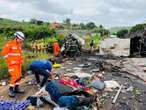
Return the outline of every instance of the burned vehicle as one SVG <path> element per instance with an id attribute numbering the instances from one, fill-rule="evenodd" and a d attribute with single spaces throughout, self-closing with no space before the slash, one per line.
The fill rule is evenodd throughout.
<path id="1" fill-rule="evenodd" d="M 135 57 L 137 56 L 146 57 L 146 30 L 141 30 L 131 33 L 127 34 L 125 38 L 111 38 L 103 39 L 105 40 L 101 41 L 100 46 L 100 54 L 105 55 L 122 56 L 124 56 L 129 57 L 127 56 Z"/>
<path id="2" fill-rule="evenodd" d="M 142 31 L 138 31 L 136 32 L 131 34 L 131 41 L 130 48 L 131 46 L 130 50 L 131 56 L 139 56 L 137 55 L 145 57 L 146 55 L 146 30 L 140 30 Z"/>
<path id="3" fill-rule="evenodd" d="M 72 57 L 79 56 L 81 54 L 82 48 L 82 47 L 85 43 L 85 42 L 82 38 L 77 35 L 73 33 L 74 34 L 70 33 L 72 34 L 69 34 L 66 38 L 62 47 L 61 48 L 61 53 L 63 56 L 67 56 Z"/>

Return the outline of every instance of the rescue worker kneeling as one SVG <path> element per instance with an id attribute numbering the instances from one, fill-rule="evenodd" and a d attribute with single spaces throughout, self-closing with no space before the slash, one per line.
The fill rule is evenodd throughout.
<path id="1" fill-rule="evenodd" d="M 14 93 L 24 93 L 24 90 L 21 90 L 19 87 L 19 83 L 21 79 L 21 68 L 23 60 L 22 55 L 22 50 L 21 45 L 25 38 L 24 34 L 21 32 L 17 32 L 15 33 L 14 34 L 14 39 L 9 41 L 10 42 L 7 42 L 2 51 L 2 54 L 6 60 L 7 66 L 8 66 L 8 70 L 10 74 L 10 81 L 9 96 L 11 97 L 15 97 L 16 94 Z"/>
<path id="2" fill-rule="evenodd" d="M 49 77 L 50 76 L 51 76 L 52 65 L 50 61 L 48 60 L 35 60 L 37 61 L 33 61 L 30 65 L 28 71 L 32 71 L 32 72 L 35 76 L 37 83 L 38 85 L 39 83 L 40 87 L 43 87 L 47 81 Z M 43 76 L 43 79 L 40 83 L 40 76 L 39 78 L 40 75 Z"/>

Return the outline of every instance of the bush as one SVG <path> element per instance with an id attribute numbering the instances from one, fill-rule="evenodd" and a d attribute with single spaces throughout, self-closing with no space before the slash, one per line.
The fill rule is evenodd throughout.
<path id="1" fill-rule="evenodd" d="M 131 34 L 133 32 L 135 32 L 140 30 L 144 30 L 145 25 L 144 27 L 145 24 L 138 24 L 134 26 L 130 29 Z"/>
<path id="2" fill-rule="evenodd" d="M 0 79 L 2 79 L 8 77 L 8 70 L 4 59 L 0 54 Z M 3 46 L 5 42 L 5 41 L 4 37 L 0 36 L 0 53 L 1 51 Z"/>
<path id="3" fill-rule="evenodd" d="M 55 33 L 56 33 L 54 29 L 50 29 L 48 24 L 36 25 L 38 24 L 23 23 L 17 22 L 15 23 L 0 23 L 0 34 L 4 34 L 5 36 L 9 38 L 9 37 L 13 37 L 14 32 L 19 31 L 20 31 L 24 32 L 26 37 L 27 37 L 27 39 L 31 40 L 44 38 L 45 37 L 51 36 Z"/>
<path id="4" fill-rule="evenodd" d="M 117 36 L 120 38 L 125 38 L 125 35 L 128 34 L 128 30 L 127 29 L 123 29 L 117 32 Z"/>
<path id="5" fill-rule="evenodd" d="M 1 69 L 0 74 L 0 80 L 8 77 L 9 76 L 8 72 L 8 68 L 7 67 L 4 59 L 0 56 L 0 71 Z"/>
<path id="6" fill-rule="evenodd" d="M 101 37 L 97 34 L 93 34 L 93 36 L 91 36 L 87 35 L 85 38 L 85 44 L 86 42 L 85 48 L 88 49 L 90 48 L 90 43 L 93 38 L 94 43 L 94 47 L 97 48 L 98 48 L 99 44 L 101 40 Z"/>

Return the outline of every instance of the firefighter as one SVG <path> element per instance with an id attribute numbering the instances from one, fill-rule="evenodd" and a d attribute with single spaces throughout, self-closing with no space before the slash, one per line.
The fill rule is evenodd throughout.
<path id="1" fill-rule="evenodd" d="M 58 42 L 54 42 L 53 45 L 53 52 L 55 56 L 58 56 L 60 52 L 60 47 Z"/>
<path id="2" fill-rule="evenodd" d="M 10 78 L 11 76 L 10 80 L 9 95 L 11 97 L 15 97 L 16 93 L 24 93 L 24 90 L 20 89 L 19 84 L 20 86 L 21 74 L 21 68 L 23 61 L 22 54 L 22 50 L 21 46 L 23 41 L 24 41 L 25 37 L 23 33 L 19 31 L 17 32 L 15 32 L 14 35 L 14 39 L 7 42 L 5 46 L 3 47 L 2 54 L 4 57 L 6 61 L 8 68 L 9 74 L 10 72 Z"/>

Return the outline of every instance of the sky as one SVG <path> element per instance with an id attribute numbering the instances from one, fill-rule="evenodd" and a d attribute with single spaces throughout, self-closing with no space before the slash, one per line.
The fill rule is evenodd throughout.
<path id="1" fill-rule="evenodd" d="M 129 26 L 145 22 L 146 20 L 146 0 L 0 0 L 0 17 L 3 18 L 7 18 L 21 21 L 23 20 L 28 21 L 32 18 L 35 18 L 40 20 L 52 22 L 54 21 L 58 21 L 60 22 L 67 18 L 70 18 L 72 22 L 74 22 L 78 23 L 82 22 L 86 23 L 92 21 L 96 23 L 96 25 L 100 25 L 101 24 L 106 27 L 125 26 Z"/>

